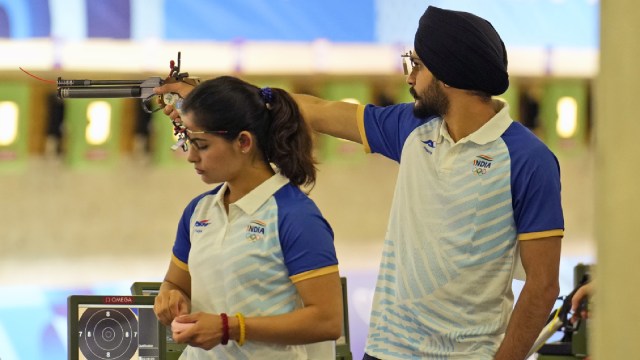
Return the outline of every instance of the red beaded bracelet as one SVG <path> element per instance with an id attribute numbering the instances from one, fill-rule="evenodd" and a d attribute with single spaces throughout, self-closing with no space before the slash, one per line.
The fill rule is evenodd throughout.
<path id="1" fill-rule="evenodd" d="M 229 330 L 228 317 L 226 313 L 221 313 L 220 315 L 222 322 L 222 333 L 221 344 L 223 345 L 227 345 L 230 336 L 229 334 Z"/>

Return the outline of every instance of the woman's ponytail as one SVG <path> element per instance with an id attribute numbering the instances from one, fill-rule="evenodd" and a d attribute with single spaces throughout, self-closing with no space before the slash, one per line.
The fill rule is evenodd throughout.
<path id="1" fill-rule="evenodd" d="M 277 88 L 261 88 L 260 93 L 270 114 L 270 123 L 268 129 L 268 140 L 265 151 L 269 161 L 277 166 L 282 174 L 288 178 L 294 184 L 299 186 L 306 185 L 314 185 L 316 178 L 316 162 L 313 156 L 313 143 L 310 128 L 304 120 L 297 105 L 291 96 L 284 90 Z"/>
<path id="2" fill-rule="evenodd" d="M 259 88 L 238 78 L 227 76 L 222 76 L 199 84 L 184 101 L 182 106 L 183 112 L 194 113 L 194 121 L 202 128 L 209 131 L 225 131 L 220 136 L 230 141 L 236 138 L 241 131 L 250 131 L 257 137 L 257 144 L 266 162 L 277 166 L 281 174 L 289 179 L 291 183 L 297 186 L 312 186 L 316 179 L 316 172 L 311 132 L 293 98 L 284 90 L 276 88 Z"/>

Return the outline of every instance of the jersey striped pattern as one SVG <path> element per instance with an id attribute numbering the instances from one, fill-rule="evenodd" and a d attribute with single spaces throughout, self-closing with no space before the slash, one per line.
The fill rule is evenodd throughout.
<path id="1" fill-rule="evenodd" d="M 450 138 L 442 119 L 436 117 L 425 120 L 416 119 L 411 113 L 411 104 L 381 108 L 370 106 L 361 110 L 366 148 L 400 162 L 400 166 L 376 288 L 366 351 L 370 355 L 384 359 L 491 359 L 502 338 L 513 304 L 511 282 L 515 269 L 519 233 L 539 232 L 544 236 L 562 232 L 563 226 L 559 195 L 559 174 L 555 157 L 529 131 L 509 118 L 506 105 L 489 123 L 472 135 L 455 143 Z M 530 181 L 540 181 L 550 201 L 539 201 L 542 196 L 527 185 Z M 550 211 L 554 215 L 548 219 L 537 216 L 540 211 Z"/>
<path id="2" fill-rule="evenodd" d="M 180 224 L 174 250 L 174 260 L 183 266 L 188 264 L 192 282 L 192 312 L 220 313 L 225 312 L 231 315 L 240 312 L 248 317 L 284 314 L 300 308 L 302 304 L 291 277 L 297 276 L 297 281 L 329 272 L 338 271 L 332 231 L 313 202 L 303 193 L 284 178 L 276 175 L 235 203 L 230 205 L 228 216 L 225 211 L 221 195 L 226 189 L 226 184 L 198 197 L 187 206 Z M 252 359 L 258 357 L 286 359 L 307 359 L 307 348 L 302 345 L 293 346 L 248 342 L 242 347 L 231 341 L 227 346 L 219 346 L 209 351 L 188 347 L 186 359 Z"/>

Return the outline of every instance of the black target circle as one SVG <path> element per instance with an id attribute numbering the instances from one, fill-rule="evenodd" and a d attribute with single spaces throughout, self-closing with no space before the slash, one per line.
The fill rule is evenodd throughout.
<path id="1" fill-rule="evenodd" d="M 132 310 L 127 308 L 88 308 L 81 316 L 79 320 L 80 338 L 80 348 L 82 353 L 87 360 L 128 360 L 135 354 L 138 348 L 138 322 L 136 317 Z"/>

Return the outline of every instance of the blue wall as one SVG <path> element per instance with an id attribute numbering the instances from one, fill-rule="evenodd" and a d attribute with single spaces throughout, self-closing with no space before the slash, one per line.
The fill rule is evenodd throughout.
<path id="1" fill-rule="evenodd" d="M 528 46 L 598 48 L 598 26 L 599 4 L 598 0 L 434 0 L 428 1 L 406 0 L 296 0 L 118 0 L 0 0 L 0 37 L 24 38 L 53 36 L 61 40 L 67 39 L 90 38 L 190 40 L 240 41 L 245 40 L 306 41 L 324 39 L 335 42 L 394 43 L 412 43 L 417 21 L 428 5 L 476 13 L 490 20 L 502 36 L 507 46 Z"/>

